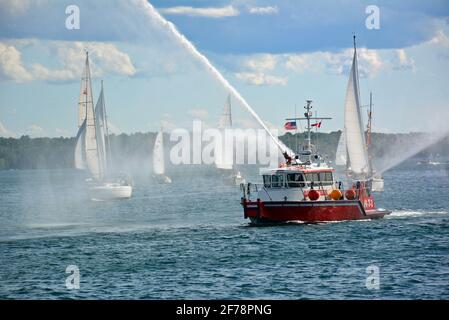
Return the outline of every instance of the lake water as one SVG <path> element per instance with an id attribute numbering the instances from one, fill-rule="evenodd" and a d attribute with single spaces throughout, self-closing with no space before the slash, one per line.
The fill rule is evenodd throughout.
<path id="1" fill-rule="evenodd" d="M 449 177 L 443 168 L 418 166 L 413 163 L 385 173 L 385 192 L 376 198 L 378 206 L 393 210 L 390 216 L 382 220 L 345 222 L 311 225 L 294 225 L 256 228 L 248 226 L 239 203 L 241 194 L 239 188 L 225 186 L 213 171 L 196 168 L 178 168 L 173 174 L 173 185 L 157 185 L 145 174 L 135 177 L 134 197 L 127 201 L 96 202 L 88 200 L 83 174 L 74 170 L 0 171 L 0 298 L 43 299 L 298 299 L 449 299 Z M 66 267 L 75 264 L 80 271 L 80 289 L 71 291 L 66 286 Z"/>

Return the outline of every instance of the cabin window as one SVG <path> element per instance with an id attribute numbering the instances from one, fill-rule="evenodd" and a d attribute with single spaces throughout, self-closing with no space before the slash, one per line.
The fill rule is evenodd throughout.
<path id="1" fill-rule="evenodd" d="M 266 188 L 270 188 L 271 186 L 271 176 L 269 175 L 263 175 L 264 187 Z"/>
<path id="2" fill-rule="evenodd" d="M 274 188 L 279 188 L 284 186 L 284 176 L 282 175 L 273 175 L 271 178 L 271 186 Z"/>
<path id="3" fill-rule="evenodd" d="M 332 185 L 333 183 L 333 179 L 332 172 L 320 172 L 318 173 L 307 173 L 306 176 L 306 180 L 309 186 L 310 186 L 312 182 L 316 186 L 321 186 L 319 185 L 325 186 Z"/>
<path id="4" fill-rule="evenodd" d="M 292 174 L 288 174 L 287 177 L 287 183 L 289 188 L 300 187 L 305 187 L 304 178 L 303 174 L 301 173 L 296 173 Z"/>
<path id="5" fill-rule="evenodd" d="M 333 184 L 332 177 L 332 173 L 330 172 L 320 172 L 319 175 L 320 181 L 320 185 L 326 186 L 331 185 Z"/>
<path id="6" fill-rule="evenodd" d="M 313 183 L 315 186 L 319 185 L 319 177 L 318 173 L 307 173 L 306 176 L 307 183 L 309 186 Z"/>
<path id="7" fill-rule="evenodd" d="M 326 181 L 329 181 L 333 183 L 333 177 L 332 172 L 327 172 L 325 173 L 326 175 Z"/>

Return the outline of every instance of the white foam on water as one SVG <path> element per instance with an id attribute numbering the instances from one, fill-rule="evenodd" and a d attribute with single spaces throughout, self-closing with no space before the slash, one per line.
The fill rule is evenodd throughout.
<path id="1" fill-rule="evenodd" d="M 447 211 L 421 211 L 405 210 L 402 210 L 398 211 L 393 211 L 390 215 L 386 216 L 386 218 L 403 217 L 417 217 L 425 215 L 442 214 L 448 214 L 449 212 Z"/>

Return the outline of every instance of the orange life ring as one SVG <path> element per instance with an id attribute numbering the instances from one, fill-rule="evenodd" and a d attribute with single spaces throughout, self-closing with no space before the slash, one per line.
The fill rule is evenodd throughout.
<path id="1" fill-rule="evenodd" d="M 315 201 L 319 199 L 320 195 L 318 191 L 313 189 L 308 192 L 308 196 L 310 200 Z"/>
<path id="2" fill-rule="evenodd" d="M 345 192 L 345 196 L 347 200 L 354 200 L 356 197 L 356 191 L 354 189 L 350 189 Z"/>

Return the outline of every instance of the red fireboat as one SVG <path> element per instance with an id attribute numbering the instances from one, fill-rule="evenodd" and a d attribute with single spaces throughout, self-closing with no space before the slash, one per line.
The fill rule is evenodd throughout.
<path id="1" fill-rule="evenodd" d="M 342 181 L 338 182 L 334 179 L 335 169 L 329 166 L 317 152 L 315 147 L 311 143 L 311 120 L 322 120 L 331 118 L 320 118 L 312 117 L 311 106 L 312 100 L 307 100 L 305 118 L 295 118 L 295 120 L 307 120 L 308 137 L 302 149 L 298 155 L 292 156 L 284 152 L 286 162 L 277 168 L 261 170 L 263 178 L 263 184 L 259 185 L 250 183 L 241 185 L 243 193 L 241 201 L 244 211 L 244 217 L 250 219 L 253 225 L 296 222 L 303 223 L 315 223 L 351 220 L 376 219 L 382 218 L 392 212 L 377 208 L 371 191 L 373 178 L 365 175 L 354 175 L 346 189 Z"/>

